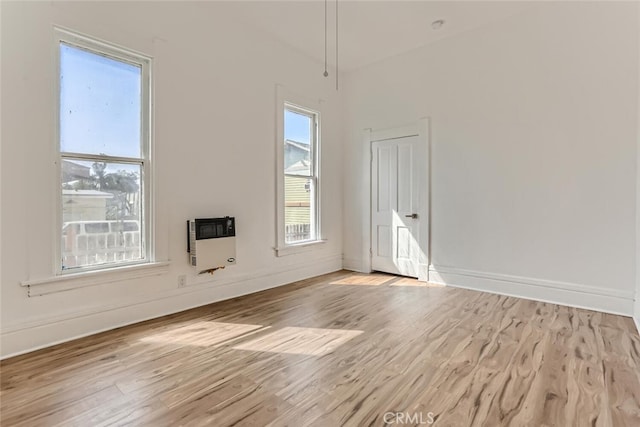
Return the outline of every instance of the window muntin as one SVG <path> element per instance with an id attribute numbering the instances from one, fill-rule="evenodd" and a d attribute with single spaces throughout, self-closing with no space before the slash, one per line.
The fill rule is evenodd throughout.
<path id="1" fill-rule="evenodd" d="M 318 113 L 285 103 L 284 122 L 284 243 L 288 245 L 318 240 L 318 192 L 317 161 Z"/>
<path id="2" fill-rule="evenodd" d="M 148 189 L 149 151 L 149 62 L 148 58 L 62 31 L 59 40 L 59 93 L 60 205 L 60 258 L 59 271 L 74 272 L 99 268 L 105 268 L 150 261 L 149 240 L 149 193 Z"/>

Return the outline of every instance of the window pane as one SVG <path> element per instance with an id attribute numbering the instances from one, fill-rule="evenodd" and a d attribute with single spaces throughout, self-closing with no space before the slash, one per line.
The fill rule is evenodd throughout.
<path id="1" fill-rule="evenodd" d="M 116 60 L 65 44 L 60 44 L 60 146 L 62 152 L 73 152 L 128 157 L 141 157 L 141 67 Z"/>
<path id="2" fill-rule="evenodd" d="M 284 163 L 285 173 L 310 176 L 312 171 L 312 151 L 311 147 L 313 123 L 313 117 L 295 112 L 285 109 L 284 139 L 285 137 Z"/>
<path id="3" fill-rule="evenodd" d="M 285 176 L 285 209 L 285 243 L 293 243 L 315 239 L 315 232 L 313 224 L 315 224 L 314 190 L 313 179 Z"/>
<path id="4" fill-rule="evenodd" d="M 139 260 L 143 259 L 142 231 L 141 166 L 135 165 L 62 159 L 62 257 L 63 269 Z"/>

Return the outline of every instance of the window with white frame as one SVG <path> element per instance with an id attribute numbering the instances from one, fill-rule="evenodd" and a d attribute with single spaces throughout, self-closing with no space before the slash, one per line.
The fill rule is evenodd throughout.
<path id="1" fill-rule="evenodd" d="M 151 262 L 150 221 L 150 59 L 134 52 L 61 30 L 56 30 L 58 69 L 58 96 L 59 198 L 59 272 L 74 272 Z"/>
<path id="2" fill-rule="evenodd" d="M 279 140 L 280 172 L 281 176 L 279 192 L 279 227 L 278 245 L 280 249 L 320 241 L 319 178 L 318 174 L 319 168 L 320 113 L 316 110 L 292 103 L 285 100 L 279 105 L 282 110 Z"/>

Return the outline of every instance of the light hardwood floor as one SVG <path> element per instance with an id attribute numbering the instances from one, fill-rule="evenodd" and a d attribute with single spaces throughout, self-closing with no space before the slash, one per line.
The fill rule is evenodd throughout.
<path id="1" fill-rule="evenodd" d="M 342 271 L 275 289 L 211 305 L 85 338 L 1 362 L 1 426 L 100 426 L 107 425 L 194 426 L 268 425 L 279 426 L 341 426 L 425 425 L 446 426 L 640 426 L 640 339 L 630 318 L 461 289 L 423 285 L 415 281 L 381 274 L 361 275 Z"/>

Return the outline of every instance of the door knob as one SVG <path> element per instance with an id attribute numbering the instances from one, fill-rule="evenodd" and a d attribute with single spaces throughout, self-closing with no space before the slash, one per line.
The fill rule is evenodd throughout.
<path id="1" fill-rule="evenodd" d="M 414 213 L 410 214 L 404 216 L 408 218 L 416 219 L 418 218 L 418 214 L 417 213 Z"/>

